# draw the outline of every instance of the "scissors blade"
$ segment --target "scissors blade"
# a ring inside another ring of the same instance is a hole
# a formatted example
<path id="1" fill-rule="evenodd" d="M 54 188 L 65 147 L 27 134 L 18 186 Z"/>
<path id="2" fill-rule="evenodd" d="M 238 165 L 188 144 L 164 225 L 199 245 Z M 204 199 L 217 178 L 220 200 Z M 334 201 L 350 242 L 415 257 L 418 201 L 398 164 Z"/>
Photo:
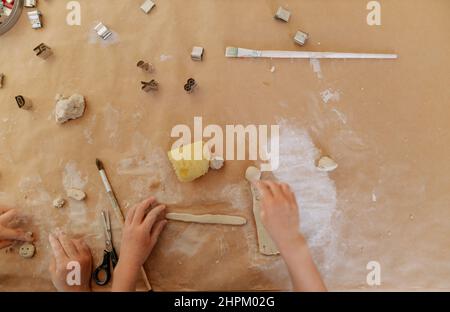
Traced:
<path id="1" fill-rule="evenodd" d="M 110 220 L 109 216 L 109 212 L 106 210 L 107 211 L 102 211 L 103 220 L 105 232 L 105 242 L 107 251 L 111 251 L 112 249 L 112 236 Z"/>

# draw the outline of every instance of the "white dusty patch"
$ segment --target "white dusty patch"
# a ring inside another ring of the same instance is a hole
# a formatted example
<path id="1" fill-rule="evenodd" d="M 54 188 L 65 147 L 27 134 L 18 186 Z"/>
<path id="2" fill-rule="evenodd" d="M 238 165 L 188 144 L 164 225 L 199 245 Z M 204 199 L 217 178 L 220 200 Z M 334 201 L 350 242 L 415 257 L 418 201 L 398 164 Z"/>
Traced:
<path id="1" fill-rule="evenodd" d="M 326 104 L 328 104 L 330 101 L 337 102 L 340 100 L 340 92 L 336 90 L 333 90 L 330 88 L 321 92 L 320 94 L 322 98 L 322 101 Z"/>

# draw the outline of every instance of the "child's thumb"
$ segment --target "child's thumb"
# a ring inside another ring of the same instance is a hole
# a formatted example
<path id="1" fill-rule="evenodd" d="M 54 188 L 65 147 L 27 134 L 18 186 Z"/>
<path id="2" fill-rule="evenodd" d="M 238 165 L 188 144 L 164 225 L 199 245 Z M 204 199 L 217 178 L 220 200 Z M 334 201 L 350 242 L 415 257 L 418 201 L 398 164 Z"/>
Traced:
<path id="1" fill-rule="evenodd" d="M 3 239 L 12 240 L 16 240 L 29 242 L 33 241 L 33 237 L 31 232 L 26 232 L 20 229 L 11 229 L 7 228 L 2 231 L 1 235 Z"/>

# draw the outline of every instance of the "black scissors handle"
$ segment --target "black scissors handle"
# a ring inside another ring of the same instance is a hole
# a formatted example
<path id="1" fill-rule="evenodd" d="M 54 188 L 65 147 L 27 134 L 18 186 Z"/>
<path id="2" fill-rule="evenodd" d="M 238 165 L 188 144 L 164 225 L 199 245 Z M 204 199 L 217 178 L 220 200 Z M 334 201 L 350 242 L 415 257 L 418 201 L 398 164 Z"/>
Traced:
<path id="1" fill-rule="evenodd" d="M 93 278 L 96 284 L 100 286 L 104 286 L 105 285 L 110 281 L 111 277 L 111 267 L 110 263 L 111 257 L 111 252 L 109 252 L 105 250 L 104 253 L 103 262 L 97 267 L 93 273 Z M 100 279 L 100 275 L 103 271 L 104 275 L 104 279 Z M 115 250 L 114 253 L 115 255 Z"/>

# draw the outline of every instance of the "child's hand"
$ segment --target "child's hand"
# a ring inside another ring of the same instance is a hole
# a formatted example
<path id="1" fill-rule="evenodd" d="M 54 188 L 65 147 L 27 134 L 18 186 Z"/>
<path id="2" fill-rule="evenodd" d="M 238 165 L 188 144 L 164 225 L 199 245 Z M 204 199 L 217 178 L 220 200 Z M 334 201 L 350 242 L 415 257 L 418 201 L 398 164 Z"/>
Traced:
<path id="1" fill-rule="evenodd" d="M 17 210 L 0 207 L 0 249 L 10 246 L 15 240 L 30 242 L 33 241 L 33 236 L 19 228 L 11 228 L 10 224 L 18 215 Z"/>
<path id="2" fill-rule="evenodd" d="M 119 262 L 128 266 L 134 267 L 138 269 L 143 265 L 151 253 L 158 240 L 160 234 L 167 222 L 163 217 L 162 213 L 165 209 L 165 205 L 158 205 L 153 207 L 156 203 L 155 197 L 151 197 L 131 208 L 127 214 L 124 227 L 120 252 Z"/>
<path id="3" fill-rule="evenodd" d="M 49 241 L 53 252 L 53 256 L 50 263 L 49 270 L 53 284 L 58 291 L 67 292 L 91 291 L 90 283 L 92 272 L 92 257 L 91 252 L 87 244 L 81 239 L 70 239 L 64 234 L 55 235 L 51 234 L 49 236 Z M 67 267 L 68 263 L 73 261 L 78 262 L 80 266 L 80 285 L 69 285 L 67 281 L 67 276 L 75 268 L 71 267 Z"/>
<path id="4" fill-rule="evenodd" d="M 300 236 L 299 227 L 299 214 L 298 207 L 295 196 L 288 185 L 283 183 L 277 183 L 270 181 L 260 181 L 255 184 L 262 196 L 261 207 L 261 220 L 268 231 L 271 237 L 280 249 L 282 251 L 289 248 L 295 240 L 296 242 Z"/>

